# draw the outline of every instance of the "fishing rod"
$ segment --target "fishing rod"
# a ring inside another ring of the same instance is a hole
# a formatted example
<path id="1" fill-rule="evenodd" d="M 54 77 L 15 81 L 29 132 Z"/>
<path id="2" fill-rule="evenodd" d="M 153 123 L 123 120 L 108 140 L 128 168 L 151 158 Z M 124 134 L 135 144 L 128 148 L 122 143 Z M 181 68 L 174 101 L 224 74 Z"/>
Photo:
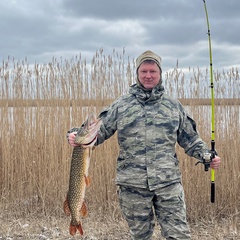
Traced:
<path id="1" fill-rule="evenodd" d="M 208 33 L 209 52 L 210 66 L 210 80 L 211 100 L 211 150 L 210 163 L 213 158 L 214 158 L 216 154 L 215 147 L 215 124 L 214 105 L 215 107 L 214 100 L 214 86 L 213 73 L 212 54 L 211 40 L 210 27 L 207 8 L 205 0 L 203 0 L 206 18 L 207 26 L 208 30 L 207 35 Z M 215 170 L 213 169 L 211 169 L 211 202 L 214 203 L 215 201 Z M 205 171 L 208 170 L 205 166 Z M 209 167 L 210 165 L 206 166 Z"/>
<path id="2" fill-rule="evenodd" d="M 203 0 L 206 18 L 208 33 L 207 31 L 208 37 L 209 49 L 210 69 L 210 80 L 211 100 L 211 148 L 210 153 L 204 154 L 204 155 L 201 161 L 197 162 L 196 165 L 199 163 L 203 163 L 205 171 L 209 170 L 212 159 L 215 158 L 216 153 L 215 148 L 215 124 L 214 105 L 215 107 L 214 100 L 214 87 L 213 72 L 212 55 L 211 40 L 210 27 L 207 8 L 205 0 Z M 215 170 L 211 168 L 211 202 L 214 203 L 215 201 Z"/>

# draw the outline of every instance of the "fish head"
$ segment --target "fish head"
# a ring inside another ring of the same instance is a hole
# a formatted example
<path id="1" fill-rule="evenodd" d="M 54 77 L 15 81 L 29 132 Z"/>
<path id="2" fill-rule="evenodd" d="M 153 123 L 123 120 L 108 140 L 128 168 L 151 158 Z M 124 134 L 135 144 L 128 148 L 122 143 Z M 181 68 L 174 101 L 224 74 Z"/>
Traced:
<path id="1" fill-rule="evenodd" d="M 96 118 L 93 114 L 90 114 L 87 119 L 83 125 L 79 130 L 76 135 L 75 139 L 75 143 L 82 145 L 84 147 L 92 147 L 95 143 L 96 142 L 98 133 L 102 122 L 100 118 Z"/>

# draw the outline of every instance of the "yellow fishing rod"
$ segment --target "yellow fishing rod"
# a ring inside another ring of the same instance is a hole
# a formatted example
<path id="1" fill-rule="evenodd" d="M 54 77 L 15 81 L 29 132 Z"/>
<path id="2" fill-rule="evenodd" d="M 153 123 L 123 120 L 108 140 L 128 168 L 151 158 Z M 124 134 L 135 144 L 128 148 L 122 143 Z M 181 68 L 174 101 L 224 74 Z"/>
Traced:
<path id="1" fill-rule="evenodd" d="M 203 0 L 206 17 L 207 26 L 208 30 L 207 34 L 208 34 L 209 51 L 210 65 L 210 79 L 211 99 L 211 148 L 210 153 L 205 153 L 201 160 L 196 163 L 196 165 L 199 163 L 203 163 L 205 171 L 209 170 L 212 159 L 215 158 L 216 153 L 215 148 L 215 126 L 214 105 L 215 107 L 214 98 L 214 86 L 213 73 L 212 54 L 211 43 L 210 26 L 208 17 L 208 13 L 205 0 Z M 215 170 L 211 168 L 211 202 L 214 203 L 215 201 Z"/>
<path id="2" fill-rule="evenodd" d="M 212 54 L 211 42 L 210 27 L 207 8 L 205 0 L 203 0 L 206 17 L 207 26 L 208 30 L 208 37 L 209 49 L 210 67 L 210 80 L 211 98 L 211 154 L 210 161 L 214 158 L 216 153 L 215 148 L 215 124 L 214 105 L 215 107 L 214 100 L 214 86 L 213 73 Z M 211 169 L 211 202 L 214 203 L 215 201 L 215 170 L 213 169 Z M 205 169 L 207 172 L 206 166 Z"/>

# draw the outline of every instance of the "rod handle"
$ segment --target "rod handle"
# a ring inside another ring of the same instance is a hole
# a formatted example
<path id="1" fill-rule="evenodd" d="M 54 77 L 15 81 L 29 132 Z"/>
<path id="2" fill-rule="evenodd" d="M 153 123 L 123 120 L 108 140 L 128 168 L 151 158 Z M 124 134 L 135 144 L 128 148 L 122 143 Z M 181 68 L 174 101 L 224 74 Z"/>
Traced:
<path id="1" fill-rule="evenodd" d="M 215 182 L 211 182 L 211 203 L 214 203 L 215 201 Z"/>

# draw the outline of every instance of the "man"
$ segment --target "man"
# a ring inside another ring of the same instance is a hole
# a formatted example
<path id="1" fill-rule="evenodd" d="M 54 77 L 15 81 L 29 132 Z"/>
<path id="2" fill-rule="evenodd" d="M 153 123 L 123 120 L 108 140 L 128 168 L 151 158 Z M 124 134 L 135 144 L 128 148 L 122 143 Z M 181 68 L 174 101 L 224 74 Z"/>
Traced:
<path id="1" fill-rule="evenodd" d="M 130 89 L 129 93 L 120 97 L 111 104 L 108 108 L 101 112 L 99 116 L 102 120 L 102 123 L 97 141 L 97 145 L 102 143 L 118 130 L 118 139 L 120 150 L 117 162 L 117 171 L 116 182 L 119 187 L 119 200 L 121 209 L 124 216 L 128 223 L 132 239 L 151 239 L 154 226 L 154 213 L 162 229 L 162 235 L 167 239 L 191 239 L 189 229 L 186 218 L 186 211 L 183 188 L 181 182 L 181 174 L 179 168 L 179 163 L 175 151 L 175 146 L 177 142 L 185 151 L 188 155 L 201 160 L 209 151 L 207 146 L 198 135 L 195 122 L 186 112 L 180 103 L 164 93 L 164 88 L 162 85 L 162 79 L 161 58 L 156 54 L 150 51 L 146 51 L 136 59 L 137 77 L 137 82 Z M 68 131 L 67 137 L 70 145 L 75 146 L 74 140 L 77 128 L 74 128 Z M 217 169 L 220 164 L 220 159 L 217 155 L 211 162 L 211 168 Z"/>

